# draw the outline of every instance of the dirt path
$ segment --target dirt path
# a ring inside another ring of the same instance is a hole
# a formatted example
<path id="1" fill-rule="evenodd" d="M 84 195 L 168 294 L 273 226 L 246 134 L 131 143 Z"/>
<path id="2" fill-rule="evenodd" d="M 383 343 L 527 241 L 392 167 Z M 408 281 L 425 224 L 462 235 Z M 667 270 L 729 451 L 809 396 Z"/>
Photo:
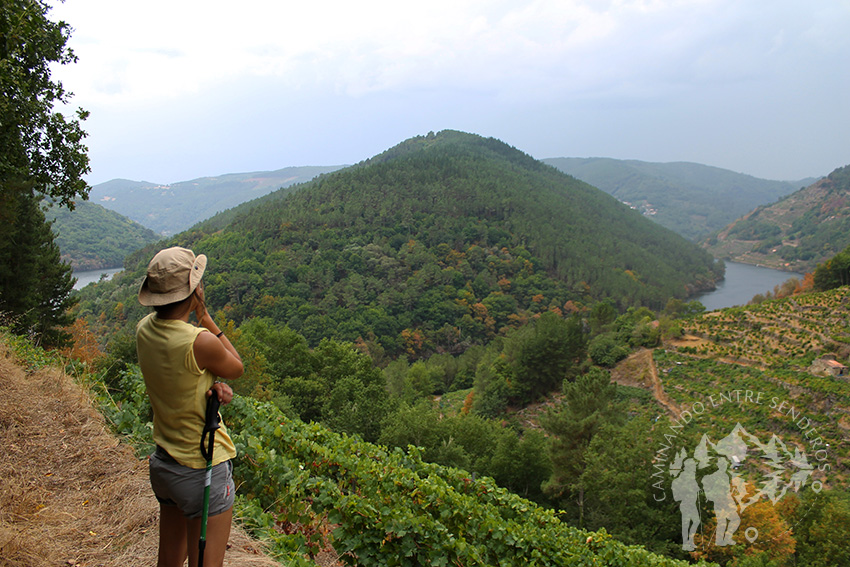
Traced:
<path id="1" fill-rule="evenodd" d="M 641 349 L 628 357 L 618 365 L 612 373 L 612 379 L 622 385 L 645 388 L 651 390 L 655 398 L 668 412 L 673 417 L 677 419 L 681 416 L 681 410 L 667 395 L 664 391 L 651 350 L 647 349 Z"/>
<path id="2" fill-rule="evenodd" d="M 664 406 L 672 415 L 676 419 L 680 418 L 681 414 L 681 410 L 667 395 L 664 391 L 658 374 L 656 365 L 651 350 L 647 350 L 644 355 L 648 362 L 649 371 L 652 382 L 653 393 L 656 400 Z"/>
<path id="3" fill-rule="evenodd" d="M 106 428 L 103 417 L 94 409 L 86 391 L 59 370 L 44 370 L 28 373 L 12 360 L 5 345 L 0 344 L 0 448 L 0 565 L 11 567 L 46 565 L 71 567 L 114 566 L 134 567 L 155 565 L 158 535 L 158 506 L 150 490 L 146 462 L 140 460 Z M 278 565 L 239 529 L 233 529 L 224 565 L 244 567 L 269 567 Z"/>

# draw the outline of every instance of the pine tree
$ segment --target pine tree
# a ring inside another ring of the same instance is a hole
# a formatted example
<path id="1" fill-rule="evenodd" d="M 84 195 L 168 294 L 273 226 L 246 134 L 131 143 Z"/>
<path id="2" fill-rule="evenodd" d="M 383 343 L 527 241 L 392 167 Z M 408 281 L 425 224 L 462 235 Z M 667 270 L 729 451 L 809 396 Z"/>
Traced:
<path id="1" fill-rule="evenodd" d="M 550 438 L 550 457 L 552 464 L 552 476 L 542 489 L 553 498 L 561 508 L 572 514 L 579 526 L 583 527 L 584 517 L 584 488 L 579 480 L 586 467 L 586 452 L 594 437 L 605 424 L 619 425 L 624 421 L 625 414 L 621 405 L 616 403 L 616 384 L 612 383 L 608 372 L 593 366 L 587 373 L 580 376 L 573 382 L 565 380 L 563 386 L 564 399 L 560 406 L 541 417 L 540 423 Z"/>
<path id="2" fill-rule="evenodd" d="M 46 345 L 64 344 L 70 336 L 60 328 L 73 322 L 67 310 L 76 302 L 70 295 L 75 281 L 70 266 L 62 261 L 50 225 L 46 220 L 38 198 L 32 193 L 20 191 L 3 200 L 9 207 L 3 214 L 13 217 L 13 222 L 5 227 L 3 231 L 7 236 L 0 247 L 0 303 L 0 312 L 10 316 L 10 329 L 21 334 L 33 334 Z"/>

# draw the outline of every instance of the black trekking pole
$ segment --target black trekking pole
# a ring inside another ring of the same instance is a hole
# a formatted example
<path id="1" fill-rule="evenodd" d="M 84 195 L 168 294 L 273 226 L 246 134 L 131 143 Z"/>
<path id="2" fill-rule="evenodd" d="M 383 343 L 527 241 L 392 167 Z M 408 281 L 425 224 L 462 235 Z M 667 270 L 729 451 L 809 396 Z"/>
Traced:
<path id="1" fill-rule="evenodd" d="M 203 456 L 206 461 L 206 472 L 203 503 L 201 530 L 199 544 L 198 567 L 203 567 L 204 553 L 206 542 L 206 536 L 209 508 L 209 504 L 210 488 L 212 476 L 212 465 L 215 431 L 220 428 L 219 408 L 220 404 L 217 393 L 213 388 L 211 395 L 207 401 L 205 420 L 205 424 L 202 435 L 200 445 L 200 449 Z M 209 434 L 208 444 L 205 447 L 205 437 Z"/>

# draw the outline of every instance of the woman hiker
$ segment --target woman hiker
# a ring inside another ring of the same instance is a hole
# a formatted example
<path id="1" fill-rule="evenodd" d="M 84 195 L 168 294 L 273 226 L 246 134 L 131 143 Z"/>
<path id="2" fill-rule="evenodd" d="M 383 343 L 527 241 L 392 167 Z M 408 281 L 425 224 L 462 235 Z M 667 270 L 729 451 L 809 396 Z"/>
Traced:
<path id="1" fill-rule="evenodd" d="M 197 566 L 204 491 L 206 462 L 200 451 L 200 442 L 205 423 L 206 402 L 214 389 L 221 403 L 230 403 L 233 395 L 232 388 L 216 379 L 236 379 L 244 373 L 241 357 L 205 309 L 202 278 L 208 259 L 185 248 L 173 247 L 158 252 L 149 264 L 146 277 L 139 290 L 138 299 L 142 305 L 153 307 L 154 311 L 139 322 L 135 331 L 139 362 L 153 410 L 153 437 L 157 447 L 150 459 L 150 481 L 160 507 L 158 566 L 182 566 L 188 555 L 190 567 Z M 204 560 L 205 566 L 221 566 L 230 532 L 235 488 L 232 478 L 232 460 L 236 455 L 235 447 L 223 424 L 215 434 L 206 546 Z M 197 327 L 188 323 L 193 312 L 198 322 Z"/>

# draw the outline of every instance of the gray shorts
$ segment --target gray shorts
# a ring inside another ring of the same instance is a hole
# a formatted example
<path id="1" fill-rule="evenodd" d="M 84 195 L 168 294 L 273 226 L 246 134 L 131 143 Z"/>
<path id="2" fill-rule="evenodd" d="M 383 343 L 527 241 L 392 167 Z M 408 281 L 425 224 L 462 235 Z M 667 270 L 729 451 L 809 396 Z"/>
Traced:
<path id="1" fill-rule="evenodd" d="M 150 457 L 150 482 L 157 499 L 162 505 L 177 506 L 186 518 L 197 518 L 202 516 L 206 473 L 206 469 L 193 469 L 179 464 L 162 447 L 158 447 Z M 212 477 L 210 487 L 209 516 L 214 516 L 225 512 L 232 507 L 235 496 L 235 486 L 232 476 L 233 463 L 229 460 L 212 467 Z"/>

